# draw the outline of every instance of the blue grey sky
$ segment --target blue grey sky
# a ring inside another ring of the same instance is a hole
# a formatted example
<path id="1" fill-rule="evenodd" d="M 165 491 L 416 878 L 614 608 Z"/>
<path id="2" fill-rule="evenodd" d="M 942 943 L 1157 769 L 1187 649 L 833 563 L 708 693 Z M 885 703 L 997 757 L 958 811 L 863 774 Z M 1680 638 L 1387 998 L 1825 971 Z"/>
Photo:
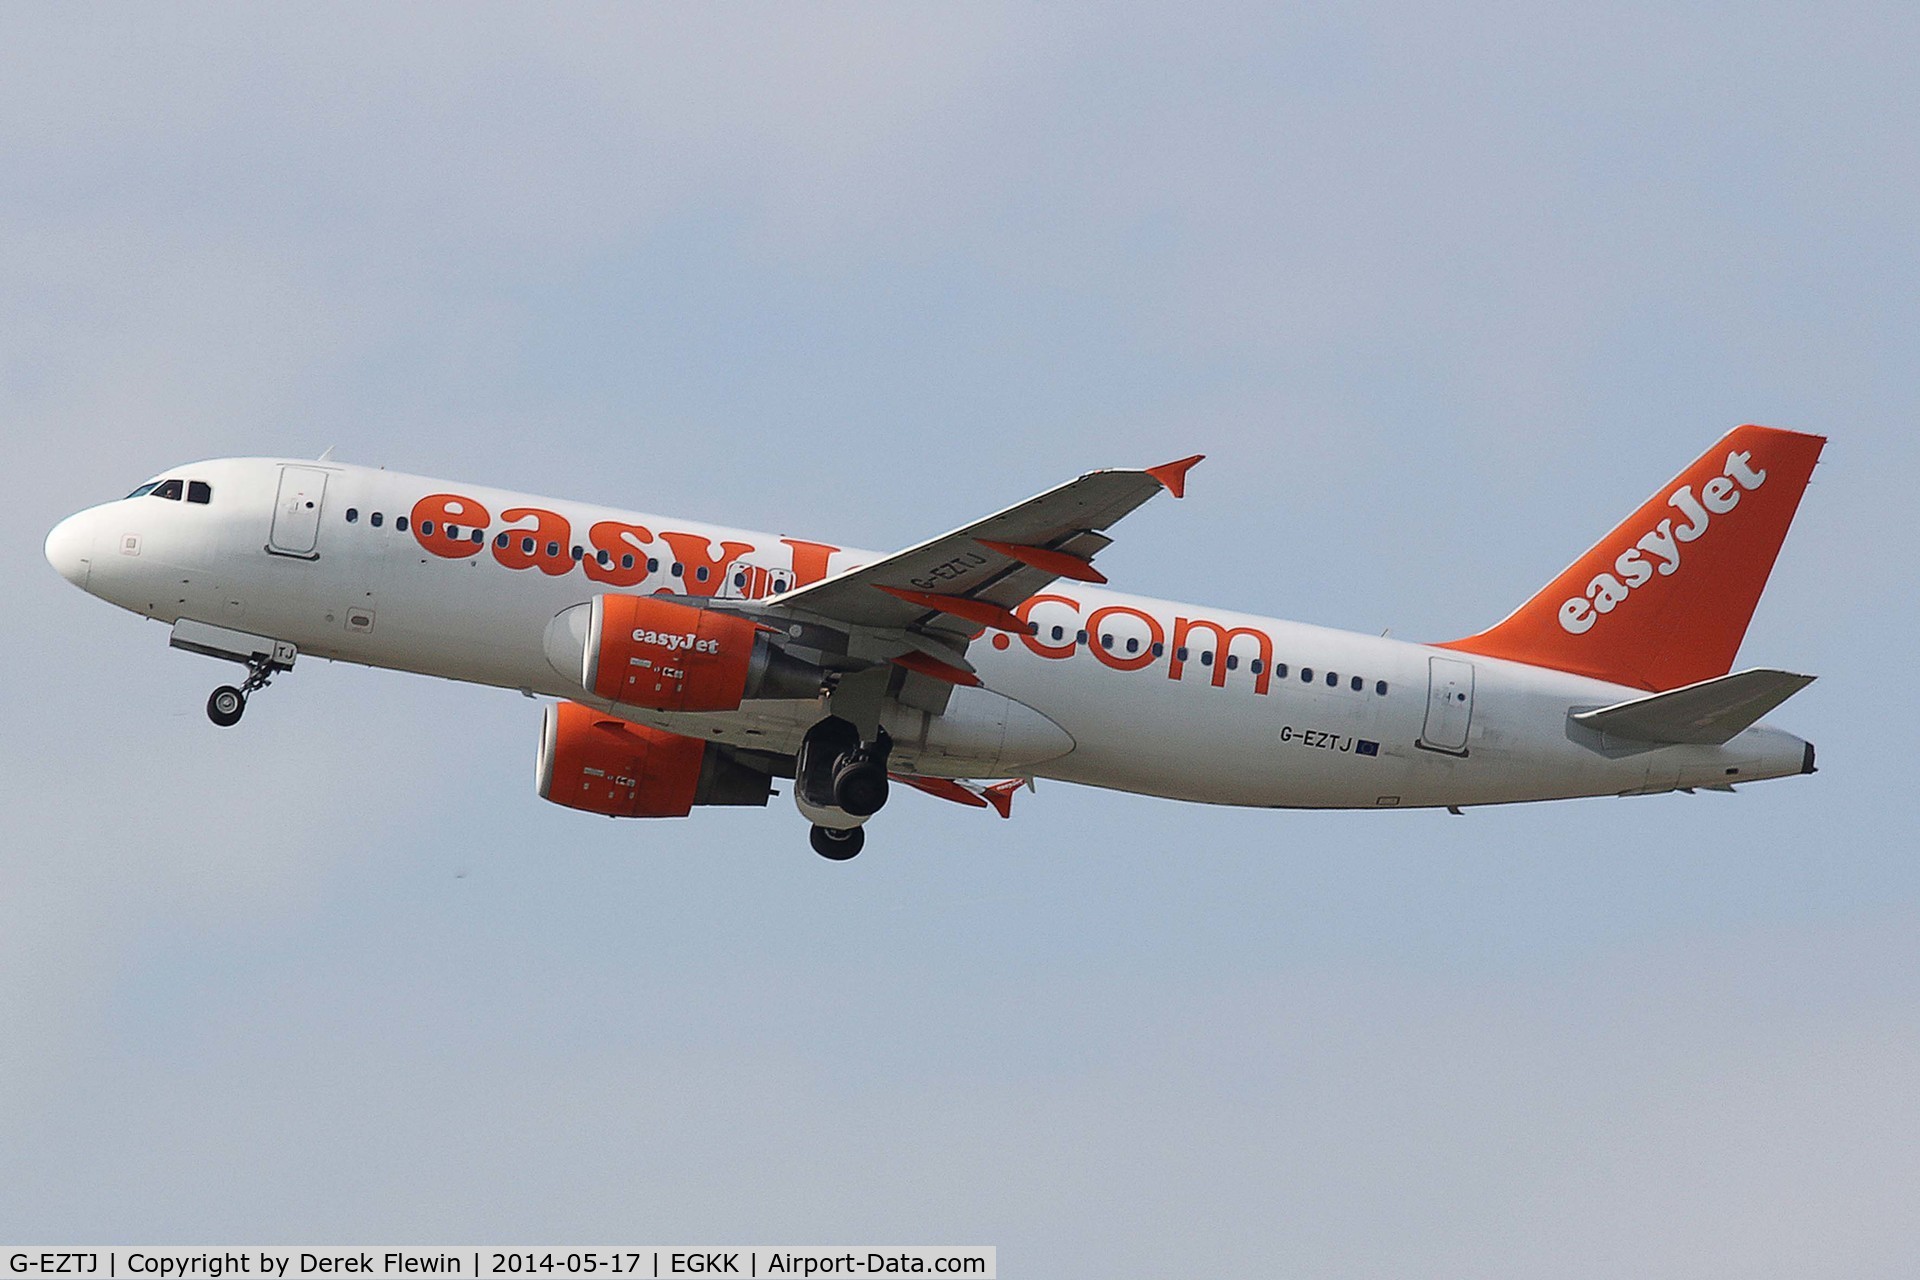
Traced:
<path id="1" fill-rule="evenodd" d="M 0 8 L 0 410 L 14 482 L 3 509 L 0 821 L 0 1239 L 107 1242 L 991 1242 L 1008 1276 L 1905 1276 L 1920 1245 L 1920 871 L 1911 791 L 1920 192 L 1913 6 L 932 6 L 11 6 Z M 239 453 L 315 454 L 875 547 L 903 546 L 1089 469 L 1208 453 L 1183 502 L 1155 501 L 1101 559 L 1118 587 L 1417 639 L 1465 635 L 1506 613 L 1730 426 L 1750 420 L 1832 437 L 1741 658 L 1820 674 L 1775 720 L 1820 745 L 1821 773 L 1743 791 L 1439 814 L 1224 811 L 1042 783 L 1007 822 L 901 795 L 848 866 L 814 858 L 790 807 L 618 824 L 540 803 L 530 781 L 539 710 L 512 694 L 314 662 L 277 682 L 235 732 L 210 727 L 201 703 L 227 672 L 58 579 L 39 549 L 54 521 L 182 460 Z"/>

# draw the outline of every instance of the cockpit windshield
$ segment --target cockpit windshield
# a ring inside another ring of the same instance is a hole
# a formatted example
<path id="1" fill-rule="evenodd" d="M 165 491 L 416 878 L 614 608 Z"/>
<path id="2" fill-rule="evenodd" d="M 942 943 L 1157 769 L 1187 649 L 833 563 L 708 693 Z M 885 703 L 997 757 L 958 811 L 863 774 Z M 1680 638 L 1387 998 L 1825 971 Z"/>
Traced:
<path id="1" fill-rule="evenodd" d="M 199 504 L 211 503 L 211 487 L 207 482 L 196 480 L 184 481 L 178 477 L 144 483 L 127 495 L 127 499 L 149 496 L 178 501 L 184 497 L 189 502 Z"/>

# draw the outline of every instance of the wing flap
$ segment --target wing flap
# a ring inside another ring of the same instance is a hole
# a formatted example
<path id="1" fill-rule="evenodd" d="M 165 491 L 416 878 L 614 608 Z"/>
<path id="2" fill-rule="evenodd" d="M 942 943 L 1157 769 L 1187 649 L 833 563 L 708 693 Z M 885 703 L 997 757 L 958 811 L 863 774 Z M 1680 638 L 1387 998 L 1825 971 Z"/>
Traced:
<path id="1" fill-rule="evenodd" d="M 1729 741 L 1813 681 L 1815 677 L 1771 669 L 1750 669 L 1610 706 L 1571 714 L 1570 718 L 1585 727 L 1617 737 L 1657 743 L 1719 745 Z"/>

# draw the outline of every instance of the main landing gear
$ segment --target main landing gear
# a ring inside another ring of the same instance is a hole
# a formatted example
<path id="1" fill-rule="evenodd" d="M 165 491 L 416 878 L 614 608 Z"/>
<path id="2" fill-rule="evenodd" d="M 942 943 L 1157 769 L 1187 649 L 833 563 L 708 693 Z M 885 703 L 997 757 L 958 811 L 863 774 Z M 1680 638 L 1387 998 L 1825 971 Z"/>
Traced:
<path id="1" fill-rule="evenodd" d="M 851 859 L 861 851 L 864 845 L 864 830 L 859 827 L 838 829 L 814 824 L 810 833 L 810 840 L 813 850 L 824 858 L 836 861 Z"/>
<path id="2" fill-rule="evenodd" d="M 206 704 L 207 715 L 214 724 L 221 727 L 231 727 L 239 722 L 251 694 L 267 686 L 276 672 L 288 668 L 269 657 L 256 656 L 247 661 L 248 675 L 239 687 L 224 685 L 213 690 Z"/>
<path id="3" fill-rule="evenodd" d="M 810 835 L 813 850 L 830 860 L 841 861 L 857 856 L 865 843 L 861 824 L 886 804 L 890 788 L 887 767 L 892 742 L 884 730 L 878 730 L 872 742 L 863 742 L 858 728 L 850 720 L 831 715 L 817 723 L 806 733 L 796 760 L 795 802 L 801 811 L 813 824 Z"/>

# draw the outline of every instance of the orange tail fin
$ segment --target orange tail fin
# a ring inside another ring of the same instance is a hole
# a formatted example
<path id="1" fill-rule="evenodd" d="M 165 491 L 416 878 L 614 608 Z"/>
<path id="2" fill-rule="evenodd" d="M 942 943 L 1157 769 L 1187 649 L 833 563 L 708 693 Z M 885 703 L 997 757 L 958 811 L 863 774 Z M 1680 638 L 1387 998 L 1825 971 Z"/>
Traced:
<path id="1" fill-rule="evenodd" d="M 1817 436 L 1745 424 L 1728 434 L 1529 601 L 1492 629 L 1439 647 L 1561 670 L 1653 691 L 1669 690 L 1728 673 L 1825 440 Z"/>

